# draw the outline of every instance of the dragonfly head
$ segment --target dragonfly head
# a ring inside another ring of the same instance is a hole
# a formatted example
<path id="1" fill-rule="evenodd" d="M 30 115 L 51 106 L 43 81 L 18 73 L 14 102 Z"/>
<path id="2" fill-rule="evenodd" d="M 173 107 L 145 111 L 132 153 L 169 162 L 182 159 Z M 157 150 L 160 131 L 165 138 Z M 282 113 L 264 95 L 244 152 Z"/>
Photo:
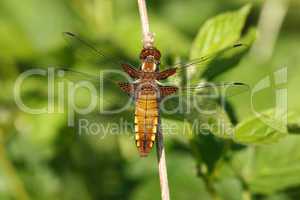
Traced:
<path id="1" fill-rule="evenodd" d="M 160 63 L 161 54 L 160 54 L 159 50 L 153 47 L 151 48 L 145 48 L 141 51 L 140 56 L 140 57 L 142 64 L 141 69 L 146 72 L 153 72 L 157 71 Z"/>

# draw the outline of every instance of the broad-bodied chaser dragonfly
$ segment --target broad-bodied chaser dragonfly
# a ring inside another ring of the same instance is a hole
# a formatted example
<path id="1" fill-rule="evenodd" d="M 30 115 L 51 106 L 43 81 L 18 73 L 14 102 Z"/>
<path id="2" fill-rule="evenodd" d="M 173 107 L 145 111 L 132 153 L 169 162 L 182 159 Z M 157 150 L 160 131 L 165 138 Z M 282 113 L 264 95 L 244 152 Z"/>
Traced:
<path id="1" fill-rule="evenodd" d="M 156 139 L 160 127 L 161 102 L 172 95 L 184 94 L 185 95 L 190 94 L 199 96 L 203 95 L 204 96 L 213 93 L 218 93 L 226 88 L 226 92 L 225 96 L 229 96 L 248 90 L 248 86 L 246 84 L 237 82 L 216 83 L 212 84 L 208 82 L 203 82 L 192 87 L 182 87 L 162 84 L 161 81 L 165 80 L 174 75 L 178 72 L 186 69 L 214 59 L 219 52 L 198 58 L 185 63 L 176 64 L 160 72 L 160 64 L 161 54 L 159 50 L 153 47 L 151 48 L 143 48 L 140 54 L 140 60 L 141 64 L 139 68 L 136 68 L 129 64 L 123 63 L 120 64 L 121 69 L 133 80 L 129 82 L 114 81 L 109 83 L 114 84 L 120 88 L 120 92 L 123 92 L 129 95 L 134 101 L 135 110 L 134 119 L 135 142 L 141 157 L 147 156 L 151 150 Z M 86 77 L 87 80 L 97 80 L 95 76 L 69 69 L 57 69 L 63 72 Z M 103 55 L 100 51 L 73 33 L 65 32 L 67 36 L 75 39 L 92 49 L 97 53 Z M 245 45 L 238 43 L 220 51 L 225 52 L 228 50 L 245 47 Z"/>

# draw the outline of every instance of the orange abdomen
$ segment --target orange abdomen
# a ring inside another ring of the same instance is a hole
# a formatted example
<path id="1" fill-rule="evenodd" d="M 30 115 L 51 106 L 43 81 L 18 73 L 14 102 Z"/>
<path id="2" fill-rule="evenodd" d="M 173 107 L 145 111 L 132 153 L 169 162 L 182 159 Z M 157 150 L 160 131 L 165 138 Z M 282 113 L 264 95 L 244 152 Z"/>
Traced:
<path id="1" fill-rule="evenodd" d="M 153 146 L 158 128 L 158 120 L 159 114 L 158 109 L 158 102 L 157 95 L 155 90 L 151 90 L 143 91 L 143 90 L 139 92 L 136 98 L 135 125 L 135 138 L 138 149 L 141 156 L 147 156 Z"/>

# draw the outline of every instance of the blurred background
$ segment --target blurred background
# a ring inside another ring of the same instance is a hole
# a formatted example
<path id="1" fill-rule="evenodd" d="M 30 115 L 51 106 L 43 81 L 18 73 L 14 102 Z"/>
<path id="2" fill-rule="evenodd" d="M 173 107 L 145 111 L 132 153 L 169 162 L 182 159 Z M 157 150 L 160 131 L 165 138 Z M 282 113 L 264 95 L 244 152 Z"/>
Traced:
<path id="1" fill-rule="evenodd" d="M 116 68 L 112 58 L 119 58 L 130 62 L 138 66 L 138 56 L 141 49 L 141 36 L 139 16 L 136 1 L 112 0 L 0 0 L 0 200 L 7 200 L 50 200 L 57 199 L 61 200 L 152 199 L 160 199 L 160 191 L 155 150 L 146 158 L 139 158 L 132 135 L 110 135 L 101 139 L 96 135 L 78 135 L 75 128 L 67 127 L 67 117 L 65 113 L 31 115 L 23 112 L 16 106 L 13 94 L 14 83 L 19 74 L 31 68 L 66 67 L 93 74 L 104 68 Z M 300 47 L 300 1 L 296 0 L 212 0 L 208 1 L 190 0 L 148 0 L 151 27 L 156 34 L 155 43 L 163 54 L 162 63 L 171 64 L 179 60 L 186 60 L 191 57 L 191 50 L 200 29 L 207 20 L 221 13 L 239 10 L 248 3 L 252 5 L 241 34 L 246 36 L 252 29 L 252 47 L 233 68 L 209 79 L 217 81 L 228 81 L 232 80 L 246 83 L 252 86 L 267 76 L 272 77 L 273 72 L 283 67 L 288 67 L 288 83 L 283 86 L 288 88 L 288 111 L 300 112 L 299 99 Z M 269 144 L 260 144 L 256 141 L 247 145 L 234 142 L 229 139 L 220 139 L 212 135 L 185 137 L 179 134 L 172 134 L 165 137 L 169 182 L 172 199 L 213 199 L 236 200 L 244 199 L 271 200 L 300 200 L 300 137 L 294 134 L 290 134 Z M 47 105 L 47 85 L 45 80 L 29 80 L 22 88 L 22 97 L 27 104 L 39 108 Z M 234 125 L 252 117 L 249 94 L 243 94 L 231 100 Z M 101 58 L 85 47 L 66 41 L 61 33 L 67 31 L 77 33 L 100 49 L 108 58 Z M 257 96 L 255 104 L 258 110 L 268 110 L 273 104 L 274 95 L 270 89 Z M 299 125 L 293 121 L 291 132 L 299 132 Z M 121 97 L 117 95 L 110 98 L 113 103 L 119 103 Z M 78 100 L 85 102 L 87 97 L 79 95 Z M 169 122 L 178 123 L 175 118 L 168 117 Z M 95 121 L 107 120 L 94 117 Z M 130 112 L 124 116 L 132 117 Z"/>

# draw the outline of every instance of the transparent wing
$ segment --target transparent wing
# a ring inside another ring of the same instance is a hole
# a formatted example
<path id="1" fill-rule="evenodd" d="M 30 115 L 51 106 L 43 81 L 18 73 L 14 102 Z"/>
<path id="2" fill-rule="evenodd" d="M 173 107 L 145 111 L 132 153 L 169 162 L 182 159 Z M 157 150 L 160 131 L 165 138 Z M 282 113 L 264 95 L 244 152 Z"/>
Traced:
<path id="1" fill-rule="evenodd" d="M 181 94 L 179 95 L 189 95 L 200 96 L 213 99 L 226 98 L 232 97 L 236 95 L 240 94 L 249 90 L 249 86 L 247 84 L 238 82 L 228 82 L 220 83 L 204 82 L 202 83 L 197 84 L 199 85 L 189 87 L 185 87 L 181 88 Z"/>
<path id="2" fill-rule="evenodd" d="M 67 41 L 71 43 L 76 41 L 80 43 L 91 50 L 95 53 L 102 57 L 107 57 L 104 54 L 90 43 L 84 40 L 80 37 L 74 33 L 70 32 L 63 32 L 63 34 Z M 68 41 L 70 39 L 73 41 Z"/>
<path id="3" fill-rule="evenodd" d="M 121 67 L 121 63 L 126 63 L 117 58 L 105 55 L 110 55 L 121 54 L 115 51 L 107 42 L 94 40 L 90 42 L 82 37 L 70 32 L 64 32 L 63 36 L 67 43 L 66 50 L 69 55 L 68 65 L 73 65 L 75 68 L 52 68 L 48 70 L 48 77 L 54 77 L 54 95 L 59 105 L 64 105 L 63 109 L 59 108 L 60 113 L 63 111 L 68 113 L 68 123 L 70 117 L 73 122 L 69 125 L 77 127 L 79 132 L 83 131 L 88 134 L 97 131 L 96 135 L 106 135 L 111 133 L 111 129 L 115 128 L 118 129 L 127 122 L 133 124 L 134 114 L 133 99 L 119 87 L 118 83 L 123 82 L 130 83 L 131 79 L 123 71 Z M 94 42 L 102 48 L 108 51 L 104 53 L 93 45 Z M 78 69 L 88 71 L 89 73 L 80 72 Z"/>
<path id="4" fill-rule="evenodd" d="M 128 101 L 126 99 L 130 98 L 128 94 L 125 93 L 120 89 L 119 84 L 121 82 L 131 83 L 132 81 L 128 75 L 118 70 L 116 71 L 100 71 L 98 75 L 92 75 L 87 73 L 81 72 L 75 70 L 64 68 L 55 68 L 54 70 L 55 78 L 55 82 L 58 83 L 65 84 L 70 92 L 75 92 L 85 90 L 94 98 L 98 98 L 98 100 L 102 107 L 106 104 L 117 105 L 117 104 L 122 106 L 122 103 Z M 124 101 L 120 101 L 121 98 Z"/>
<path id="5" fill-rule="evenodd" d="M 100 137 L 108 136 L 113 133 L 116 134 L 117 130 L 124 134 L 124 128 L 129 130 L 125 133 L 129 133 L 134 121 L 134 108 L 133 99 L 126 93 L 121 90 L 116 80 L 121 80 L 117 76 L 110 73 L 106 74 L 93 75 L 69 69 L 57 68 L 48 71 L 48 77 L 53 77 L 54 83 L 52 83 L 54 87 L 56 103 L 59 102 L 60 105 L 64 104 L 64 111 L 68 116 L 68 125 L 76 128 L 79 134 L 92 134 Z"/>
<path id="6" fill-rule="evenodd" d="M 197 72 L 201 72 L 201 77 L 205 77 L 206 80 L 211 80 L 218 75 L 223 72 L 237 65 L 237 64 L 241 59 L 245 53 L 249 50 L 249 46 L 245 44 L 239 43 L 230 46 L 222 50 L 191 60 L 187 62 L 180 62 L 166 68 L 175 68 L 178 76 L 171 77 L 172 81 L 180 82 L 182 79 L 181 75 L 186 71 L 188 72 L 193 70 L 196 74 L 200 74 Z"/>
<path id="7" fill-rule="evenodd" d="M 179 122 L 174 125 L 178 124 L 177 130 L 181 130 L 179 134 L 189 135 L 194 134 L 203 134 L 212 133 L 225 138 L 232 136 L 232 119 L 227 115 L 226 111 L 230 109 L 228 99 L 243 93 L 249 91 L 249 86 L 243 83 L 233 82 L 229 82 L 227 83 L 202 83 L 192 87 L 188 87 L 180 88 L 178 93 L 176 95 L 165 98 L 161 103 L 161 112 L 163 117 L 167 119 L 177 120 Z M 188 124 L 189 129 L 186 128 L 182 131 L 182 125 L 179 125 L 184 122 L 185 126 Z"/>
<path id="8" fill-rule="evenodd" d="M 179 71 L 193 66 L 200 67 L 206 64 L 214 59 L 218 56 L 222 55 L 222 54 L 236 50 L 248 49 L 248 45 L 240 43 L 238 43 L 224 49 L 217 52 L 194 59 L 189 61 L 185 63 L 178 63 L 170 67 L 171 68 L 175 68 Z"/>
<path id="9" fill-rule="evenodd" d="M 63 32 L 63 35 L 68 44 L 69 47 L 76 51 L 77 49 L 80 58 L 86 60 L 92 61 L 100 57 L 102 58 L 104 63 L 108 63 L 111 67 L 117 68 L 123 64 L 127 64 L 132 66 L 131 64 L 126 61 L 126 60 L 110 56 L 109 55 L 108 57 L 109 53 L 102 52 L 101 50 L 95 47 L 93 43 L 74 33 L 70 32 Z M 103 47 L 105 47 L 105 49 L 110 49 L 110 47 L 105 43 L 99 44 Z M 90 52 L 93 52 L 96 57 L 90 58 Z M 112 53 L 109 54 L 112 55 Z"/>
<path id="10" fill-rule="evenodd" d="M 219 104 L 229 99 L 245 92 L 249 91 L 249 86 L 246 84 L 237 82 L 215 83 L 211 83 L 208 82 L 204 83 L 199 83 L 198 85 L 185 87 L 181 87 L 175 95 L 167 96 L 162 102 L 162 107 L 169 106 L 169 110 L 175 111 L 174 115 L 178 112 L 185 115 L 189 108 L 190 109 L 197 110 L 197 106 L 205 106 L 209 108 L 212 105 L 216 106 L 216 104 Z M 201 112 L 198 113 L 201 114 Z"/>
<path id="11" fill-rule="evenodd" d="M 68 68 L 54 68 L 54 72 L 56 76 L 57 80 L 61 80 L 70 81 L 76 83 L 78 83 L 82 81 L 87 81 L 91 82 L 95 86 L 99 87 L 103 82 L 108 82 L 115 83 L 116 85 L 117 81 L 116 78 L 106 76 L 104 72 L 100 71 L 98 73 L 94 74 L 87 73 L 75 70 Z M 126 76 L 126 74 L 123 75 Z"/>

